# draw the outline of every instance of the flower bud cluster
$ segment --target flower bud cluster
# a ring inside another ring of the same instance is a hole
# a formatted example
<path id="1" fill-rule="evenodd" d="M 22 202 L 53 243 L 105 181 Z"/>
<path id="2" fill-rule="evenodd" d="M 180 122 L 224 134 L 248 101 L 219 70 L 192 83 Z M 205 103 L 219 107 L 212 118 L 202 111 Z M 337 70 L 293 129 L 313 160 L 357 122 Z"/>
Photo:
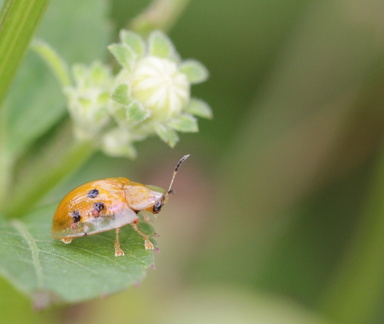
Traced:
<path id="1" fill-rule="evenodd" d="M 212 118 L 210 106 L 203 101 L 190 96 L 191 85 L 205 81 L 208 77 L 208 72 L 202 64 L 195 60 L 188 60 L 182 61 L 168 37 L 160 31 L 156 31 L 150 34 L 146 42 L 138 35 L 132 32 L 124 30 L 120 33 L 120 43 L 110 45 L 109 49 L 121 67 L 117 75 L 113 76 L 109 68 L 101 63 L 95 63 L 88 67 L 81 65 L 75 65 L 72 71 L 75 86 L 69 87 L 65 90 L 69 100 L 69 110 L 74 122 L 76 135 L 81 139 L 91 139 L 96 140 L 102 150 L 108 155 L 134 157 L 136 153 L 133 143 L 144 139 L 156 133 L 165 142 L 172 147 L 178 142 L 178 132 L 198 132 L 197 117 Z"/>

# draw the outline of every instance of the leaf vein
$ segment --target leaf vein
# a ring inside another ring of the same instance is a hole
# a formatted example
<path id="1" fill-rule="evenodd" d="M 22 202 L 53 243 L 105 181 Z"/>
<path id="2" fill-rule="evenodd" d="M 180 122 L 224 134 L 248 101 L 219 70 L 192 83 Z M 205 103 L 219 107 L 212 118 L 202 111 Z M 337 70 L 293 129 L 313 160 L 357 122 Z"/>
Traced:
<path id="1" fill-rule="evenodd" d="M 39 250 L 32 236 L 25 225 L 21 221 L 15 220 L 10 224 L 20 233 L 20 234 L 28 244 L 31 250 L 32 259 L 32 263 L 34 267 L 37 281 L 37 286 L 40 288 L 44 287 L 43 286 L 43 274 L 41 265 L 39 257 Z"/>

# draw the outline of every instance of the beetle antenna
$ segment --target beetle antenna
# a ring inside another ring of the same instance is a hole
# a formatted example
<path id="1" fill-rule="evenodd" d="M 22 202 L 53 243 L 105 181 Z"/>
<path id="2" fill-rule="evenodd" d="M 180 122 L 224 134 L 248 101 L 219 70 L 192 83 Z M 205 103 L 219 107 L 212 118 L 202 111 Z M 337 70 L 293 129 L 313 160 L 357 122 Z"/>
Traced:
<path id="1" fill-rule="evenodd" d="M 186 154 L 188 155 L 183 156 L 179 161 L 176 166 L 173 172 L 172 178 L 167 193 L 166 193 L 164 198 L 164 202 L 168 199 L 169 195 L 173 192 L 172 187 L 174 180 L 176 176 L 178 170 L 181 165 L 190 155 L 191 154 Z"/>

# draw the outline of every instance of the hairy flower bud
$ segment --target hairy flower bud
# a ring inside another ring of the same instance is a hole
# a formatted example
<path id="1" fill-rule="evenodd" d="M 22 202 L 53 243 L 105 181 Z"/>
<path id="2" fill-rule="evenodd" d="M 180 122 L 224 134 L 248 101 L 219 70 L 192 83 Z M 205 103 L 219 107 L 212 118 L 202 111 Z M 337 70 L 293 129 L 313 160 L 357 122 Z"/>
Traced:
<path id="1" fill-rule="evenodd" d="M 98 62 L 94 62 L 90 67 L 84 65 L 78 64 L 73 67 L 73 73 L 75 81 L 75 85 L 64 90 L 68 97 L 68 108 L 75 125 L 75 133 L 78 138 L 83 139 L 93 139 L 95 135 L 100 133 L 110 120 L 110 116 L 108 112 L 107 107 L 109 100 L 110 85 L 113 81 L 111 72 L 107 67 Z"/>
<path id="2" fill-rule="evenodd" d="M 78 139 L 91 140 L 107 154 L 113 156 L 124 156 L 132 158 L 136 156 L 136 151 L 133 144 L 155 134 L 159 136 L 164 142 L 173 147 L 179 139 L 178 132 L 198 132 L 197 117 L 212 118 L 212 112 L 207 103 L 199 99 L 191 98 L 190 93 L 191 85 L 205 81 L 208 77 L 208 72 L 202 64 L 194 60 L 181 60 L 173 45 L 166 35 L 159 31 L 152 32 L 146 42 L 141 36 L 132 32 L 123 30 L 120 34 L 121 43 L 109 45 L 109 49 L 121 66 L 121 70 L 114 76 L 107 65 L 96 62 L 88 66 L 81 64 L 74 65 L 71 75 L 74 80 L 74 85 L 64 87 L 68 100 L 68 108 L 74 123 L 75 133 Z"/>
<path id="3" fill-rule="evenodd" d="M 208 72 L 202 64 L 194 60 L 181 61 L 173 45 L 166 35 L 158 31 L 151 33 L 146 44 L 139 35 L 123 30 L 120 36 L 122 43 L 110 45 L 109 49 L 123 68 L 116 82 L 109 108 L 116 121 L 121 125 L 128 127 L 134 127 L 134 131 L 138 134 L 145 136 L 156 134 L 170 146 L 174 146 L 178 140 L 177 132 L 194 132 L 198 131 L 197 120 L 192 116 L 210 117 L 211 113 L 208 105 L 200 100 L 196 100 L 190 97 L 190 89 L 192 84 L 203 82 L 208 78 Z"/>
<path id="4" fill-rule="evenodd" d="M 190 97 L 190 84 L 187 79 L 187 76 L 180 71 L 175 63 L 167 59 L 150 56 L 139 61 L 132 73 L 131 84 L 131 94 L 133 98 L 141 102 L 146 108 L 150 110 L 152 117 L 159 121 L 167 121 L 181 113 L 183 109 L 187 104 Z"/>

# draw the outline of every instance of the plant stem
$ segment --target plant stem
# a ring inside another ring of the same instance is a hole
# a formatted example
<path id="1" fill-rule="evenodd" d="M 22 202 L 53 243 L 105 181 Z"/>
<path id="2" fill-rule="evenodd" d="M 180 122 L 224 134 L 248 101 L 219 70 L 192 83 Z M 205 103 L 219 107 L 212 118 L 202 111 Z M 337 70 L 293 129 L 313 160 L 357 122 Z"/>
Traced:
<path id="1" fill-rule="evenodd" d="M 381 300 L 384 288 L 384 202 L 384 154 L 380 157 L 376 175 L 373 182 L 372 193 L 370 197 L 366 208 L 363 212 L 363 218 L 348 254 L 342 262 L 333 282 L 329 288 L 324 300 L 323 307 L 325 313 L 329 315 L 339 323 L 344 324 L 358 324 L 371 323 L 373 314 L 380 308 L 378 304 Z"/>
<path id="2" fill-rule="evenodd" d="M 26 213 L 47 193 L 60 181 L 71 173 L 78 169 L 80 167 L 91 157 L 95 150 L 94 146 L 89 142 L 82 141 L 84 142 L 77 142 L 68 150 L 59 163 L 44 173 L 35 175 L 36 181 L 33 181 L 18 193 L 17 197 L 7 206 L 5 213 L 8 217 L 17 218 L 21 217 Z"/>
<path id="3" fill-rule="evenodd" d="M 148 35 L 152 31 L 158 29 L 165 31 L 170 30 L 177 20 L 181 15 L 187 6 L 190 0 L 153 0 L 151 4 L 138 16 L 130 23 L 129 29 L 144 35 Z"/>
<path id="4" fill-rule="evenodd" d="M 49 3 L 49 0 L 6 0 L 0 12 L 0 100 L 0 107 L 3 101 L 19 66 L 27 49 L 31 38 Z"/>
<path id="5" fill-rule="evenodd" d="M 37 52 L 48 66 L 55 75 L 58 80 L 63 88 L 67 87 L 71 85 L 71 81 L 69 73 L 67 64 L 66 63 L 53 48 L 43 41 L 37 40 L 32 43 L 31 49 Z"/>

